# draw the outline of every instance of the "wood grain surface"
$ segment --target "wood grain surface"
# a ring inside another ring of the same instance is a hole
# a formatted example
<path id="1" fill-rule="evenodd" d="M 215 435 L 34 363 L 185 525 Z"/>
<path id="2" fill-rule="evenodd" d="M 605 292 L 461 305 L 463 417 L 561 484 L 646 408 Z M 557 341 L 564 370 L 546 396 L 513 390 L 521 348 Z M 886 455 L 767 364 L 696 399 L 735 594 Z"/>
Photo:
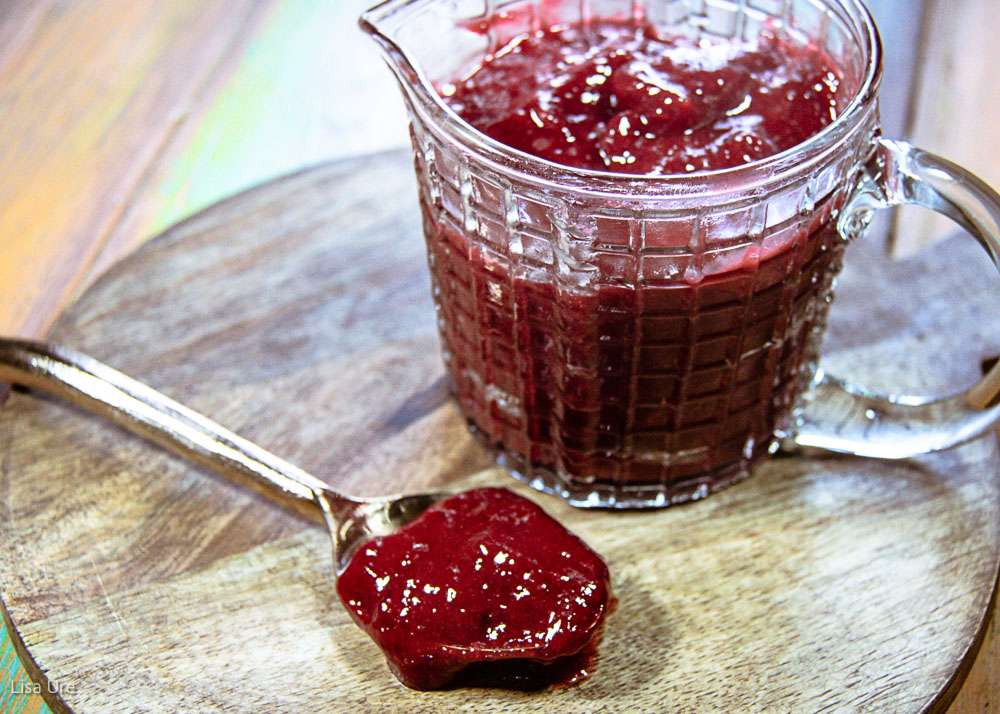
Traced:
<path id="1" fill-rule="evenodd" d="M 992 0 L 926 0 L 926 5 L 921 52 L 910 110 L 906 136 L 914 144 L 945 157 L 967 168 L 994 187 L 1000 186 L 1000 130 L 994 121 L 987 119 L 1000 112 L 1000 86 L 997 82 L 997 46 L 995 29 L 1000 25 L 1000 4 Z M 910 254 L 922 247 L 955 231 L 955 225 L 938 214 L 917 210 L 904 210 L 899 213 L 895 233 L 895 247 L 900 254 Z"/>
<path id="2" fill-rule="evenodd" d="M 542 494 L 532 496 L 608 559 L 621 606 L 609 623 L 597 676 L 580 687 L 536 695 L 482 689 L 423 694 L 406 690 L 392 678 L 376 650 L 335 600 L 328 538 L 321 528 L 66 405 L 15 391 L 0 418 L 0 584 L 13 630 L 53 709 L 86 712 L 377 710 L 616 711 L 941 711 L 975 652 L 996 578 L 1000 497 L 997 441 L 987 438 L 947 453 L 895 463 L 814 454 L 772 459 L 747 481 L 696 504 L 657 512 L 621 514 L 573 510 Z M 333 164 L 273 182 L 197 214 L 114 268 L 56 322 L 50 338 L 92 353 L 348 491 L 369 495 L 431 486 L 513 482 L 488 464 L 447 393 L 437 345 L 409 158 L 398 152 Z M 975 246 L 957 243 L 903 265 L 881 262 L 878 245 L 852 247 L 829 335 L 831 368 L 871 376 L 880 386 L 939 391 L 975 379 L 981 357 L 1000 351 L 1000 329 L 989 322 L 998 295 L 969 277 L 986 270 Z"/>
<path id="3" fill-rule="evenodd" d="M 0 120 L 6 136 L 20 139 L 0 142 L 0 169 L 4 177 L 0 232 L 22 238 L 8 245 L 11 252 L 0 264 L 0 301 L 8 307 L 0 327 L 6 331 L 35 331 L 46 327 L 37 317 L 63 304 L 124 208 L 124 203 L 191 103 L 195 103 L 216 72 L 250 32 L 268 3 L 264 0 L 184 0 L 168 3 L 137 3 L 126 0 L 102 0 L 88 3 L 16 0 L 0 10 L 1 26 L 13 35 L 0 53 Z M 145 82 L 150 82 L 158 91 L 136 91 Z"/>

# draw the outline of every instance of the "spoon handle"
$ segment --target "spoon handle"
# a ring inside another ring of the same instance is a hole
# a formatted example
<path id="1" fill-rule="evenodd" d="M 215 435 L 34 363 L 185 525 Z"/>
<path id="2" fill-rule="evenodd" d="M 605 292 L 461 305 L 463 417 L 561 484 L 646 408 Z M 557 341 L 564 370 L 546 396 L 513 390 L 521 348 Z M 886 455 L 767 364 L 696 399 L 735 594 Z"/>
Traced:
<path id="1" fill-rule="evenodd" d="M 0 382 L 16 383 L 57 396 L 105 418 L 167 449 L 207 467 L 230 479 L 314 520 L 325 521 L 318 495 L 330 491 L 322 481 L 151 388 L 86 355 L 67 348 L 34 341 L 0 338 Z"/>

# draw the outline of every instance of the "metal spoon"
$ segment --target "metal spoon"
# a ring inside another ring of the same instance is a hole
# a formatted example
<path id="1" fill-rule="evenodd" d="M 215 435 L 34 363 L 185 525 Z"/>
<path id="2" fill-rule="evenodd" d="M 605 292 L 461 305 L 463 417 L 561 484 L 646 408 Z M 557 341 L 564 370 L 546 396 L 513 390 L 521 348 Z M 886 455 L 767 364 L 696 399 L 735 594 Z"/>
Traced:
<path id="1" fill-rule="evenodd" d="M 449 493 L 437 492 L 363 499 L 349 497 L 333 490 L 322 481 L 151 388 L 86 355 L 64 347 L 34 341 L 0 338 L 0 382 L 19 384 L 58 396 L 226 477 L 308 517 L 326 523 L 333 543 L 335 573 L 341 575 L 358 546 L 369 538 L 392 533 Z"/>

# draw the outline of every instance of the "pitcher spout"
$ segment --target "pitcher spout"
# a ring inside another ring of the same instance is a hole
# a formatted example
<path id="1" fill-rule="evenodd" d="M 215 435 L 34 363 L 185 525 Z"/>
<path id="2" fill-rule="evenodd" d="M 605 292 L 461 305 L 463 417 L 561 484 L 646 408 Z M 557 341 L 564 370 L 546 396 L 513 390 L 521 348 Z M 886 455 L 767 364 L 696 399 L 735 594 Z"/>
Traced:
<path id="1" fill-rule="evenodd" d="M 415 6 L 422 4 L 411 0 L 389 0 L 367 10 L 359 17 L 358 24 L 362 30 L 377 42 L 388 65 L 401 83 L 413 84 L 419 81 L 418 71 L 401 42 L 409 17 L 419 11 Z"/>
<path id="2" fill-rule="evenodd" d="M 388 0 L 361 14 L 359 26 L 379 44 L 385 60 L 396 77 L 405 96 L 411 112 L 418 108 L 427 111 L 449 113 L 438 93 L 437 88 L 474 64 L 491 50 L 492 32 L 483 30 L 484 21 L 493 15 L 492 0 L 465 1 L 451 0 Z"/>

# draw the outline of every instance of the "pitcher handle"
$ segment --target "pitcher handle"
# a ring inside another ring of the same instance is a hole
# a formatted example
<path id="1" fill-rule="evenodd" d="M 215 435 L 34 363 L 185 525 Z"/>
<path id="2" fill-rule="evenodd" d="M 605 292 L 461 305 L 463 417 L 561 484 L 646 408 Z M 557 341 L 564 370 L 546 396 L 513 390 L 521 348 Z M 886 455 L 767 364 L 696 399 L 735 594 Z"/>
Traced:
<path id="1" fill-rule="evenodd" d="M 820 368 L 793 412 L 792 423 L 781 447 L 806 446 L 869 457 L 900 458 L 951 448 L 982 435 L 1000 420 L 1000 362 L 968 390 L 948 397 L 921 397 L 876 394 L 871 390 L 829 375 Z M 846 204 L 837 225 L 842 236 L 849 239 L 864 232 L 875 210 L 900 205 L 920 205 L 944 214 L 966 229 L 986 250 L 994 264 L 1000 269 L 1000 196 L 982 181 L 956 164 L 903 142 L 879 139 L 874 159 L 864 168 L 860 184 Z"/>

